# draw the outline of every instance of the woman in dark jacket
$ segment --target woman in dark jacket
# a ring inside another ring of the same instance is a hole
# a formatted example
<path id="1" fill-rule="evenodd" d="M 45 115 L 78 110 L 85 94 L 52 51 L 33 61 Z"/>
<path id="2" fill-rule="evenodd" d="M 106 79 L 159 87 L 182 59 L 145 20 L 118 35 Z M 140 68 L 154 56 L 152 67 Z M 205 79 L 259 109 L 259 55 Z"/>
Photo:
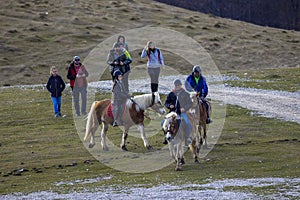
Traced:
<path id="1" fill-rule="evenodd" d="M 51 98 L 53 103 L 54 109 L 55 117 L 57 117 L 61 116 L 61 111 L 60 113 L 61 108 L 62 96 L 62 92 L 65 88 L 65 84 L 62 78 L 57 73 L 57 68 L 54 66 L 53 65 L 50 69 L 50 76 L 46 86 L 47 90 L 51 93 Z"/>

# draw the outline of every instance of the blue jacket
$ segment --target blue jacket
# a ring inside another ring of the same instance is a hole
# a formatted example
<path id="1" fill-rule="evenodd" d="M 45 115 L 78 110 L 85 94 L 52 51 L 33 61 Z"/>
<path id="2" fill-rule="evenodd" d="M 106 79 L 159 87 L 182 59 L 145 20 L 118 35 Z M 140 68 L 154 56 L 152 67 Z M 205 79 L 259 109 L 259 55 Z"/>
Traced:
<path id="1" fill-rule="evenodd" d="M 194 91 L 198 93 L 200 92 L 200 96 L 205 97 L 206 97 L 208 93 L 208 89 L 205 77 L 204 77 L 201 75 L 197 85 L 193 72 L 187 78 L 185 82 L 185 87 L 188 92 Z"/>
<path id="2" fill-rule="evenodd" d="M 49 78 L 49 79 L 46 86 L 47 90 L 50 92 L 52 97 L 58 97 L 62 96 L 62 92 L 65 88 L 65 84 L 62 78 L 60 78 L 62 77 L 58 75 L 54 76 L 52 74 Z"/>

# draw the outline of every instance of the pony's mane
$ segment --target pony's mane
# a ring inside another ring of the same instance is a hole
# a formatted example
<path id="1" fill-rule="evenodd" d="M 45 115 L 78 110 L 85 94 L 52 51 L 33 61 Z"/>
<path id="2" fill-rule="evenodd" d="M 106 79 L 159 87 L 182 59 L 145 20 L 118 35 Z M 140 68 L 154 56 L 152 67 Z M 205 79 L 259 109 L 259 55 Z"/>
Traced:
<path id="1" fill-rule="evenodd" d="M 133 100 L 137 103 L 140 108 L 140 109 L 145 110 L 151 105 L 152 101 L 152 94 L 144 94 L 142 95 L 138 95 L 133 97 Z M 127 106 L 130 107 L 132 105 L 132 101 L 128 100 L 127 102 Z M 158 97 L 159 97 L 158 93 L 155 93 L 155 100 L 156 102 Z"/>
<path id="2" fill-rule="evenodd" d="M 173 112 L 168 113 L 165 117 L 165 119 L 167 119 L 173 117 L 177 117 L 177 113 L 172 111 Z"/>
<path id="3" fill-rule="evenodd" d="M 190 91 L 192 92 L 189 92 L 191 98 L 196 96 L 198 94 L 194 91 Z"/>

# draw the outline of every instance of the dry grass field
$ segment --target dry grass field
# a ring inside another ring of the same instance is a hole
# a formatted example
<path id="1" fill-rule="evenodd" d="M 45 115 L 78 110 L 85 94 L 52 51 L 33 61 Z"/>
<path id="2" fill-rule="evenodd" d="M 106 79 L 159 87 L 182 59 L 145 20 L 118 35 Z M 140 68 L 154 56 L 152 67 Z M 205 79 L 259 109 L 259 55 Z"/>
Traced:
<path id="1" fill-rule="evenodd" d="M 95 46 L 107 38 L 127 30 L 147 26 L 168 28 L 185 34 L 198 42 L 205 48 L 221 71 L 247 69 L 256 71 L 264 68 L 299 67 L 300 37 L 299 32 L 263 27 L 237 21 L 215 17 L 170 6 L 152 1 L 141 0 L 87 1 L 75 0 L 61 1 L 35 0 L 29 1 L 19 0 L 1 1 L 0 16 L 0 85 L 33 84 L 47 82 L 49 66 L 56 65 L 61 68 L 60 72 L 65 78 L 66 68 L 74 55 L 79 55 L 84 59 Z M 133 60 L 137 60 L 138 52 L 132 52 Z M 171 56 L 166 58 L 166 63 L 173 61 Z M 187 71 L 186 66 L 175 66 Z M 147 40 L 144 38 L 137 38 L 137 40 Z"/>
<path id="2" fill-rule="evenodd" d="M 284 90 L 292 92 L 299 91 L 299 78 L 300 32 L 258 26 L 243 22 L 220 18 L 165 5 L 154 1 L 138 0 L 87 1 L 79 0 L 60 1 L 56 0 L 12 0 L 1 2 L 0 11 L 0 127 L 0 194 L 10 194 L 15 192 L 28 193 L 39 191 L 69 192 L 73 193 L 99 187 L 140 186 L 150 187 L 167 183 L 180 185 L 186 183 L 205 184 L 212 180 L 239 178 L 258 178 L 262 177 L 299 178 L 299 123 L 289 122 L 259 116 L 246 109 L 231 105 L 227 105 L 226 118 L 222 134 L 217 143 L 209 154 L 197 164 L 192 163 L 191 155 L 187 153 L 187 161 L 183 172 L 175 172 L 172 164 L 157 171 L 132 174 L 110 168 L 96 160 L 85 148 L 77 133 L 72 116 L 72 96 L 69 86 L 63 93 L 63 114 L 67 114 L 66 118 L 53 118 L 52 104 L 48 93 L 41 85 L 34 89 L 22 87 L 1 87 L 10 85 L 29 84 L 45 84 L 49 76 L 49 67 L 55 65 L 59 67 L 59 73 L 66 78 L 67 68 L 74 55 L 79 55 L 83 59 L 101 42 L 124 31 L 147 26 L 165 28 L 180 32 L 192 38 L 204 47 L 211 56 L 221 73 L 241 77 L 246 74 L 251 78 L 249 82 L 230 81 L 228 85 L 263 89 Z M 246 191 L 264 195 L 282 192 L 282 187 L 270 185 L 256 188 L 246 187 L 233 187 L 221 188 L 225 191 Z M 103 177 L 108 176 L 109 180 L 86 184 L 60 185 L 56 183 Z M 129 139 L 128 144 L 129 148 L 141 152 L 146 152 L 140 140 Z M 121 139 L 119 129 L 110 128 L 109 133 L 112 140 L 119 144 Z M 133 60 L 132 67 L 147 61 L 139 58 L 139 50 L 131 53 Z M 191 70 L 190 66 L 185 65 L 186 61 L 182 60 L 175 67 L 185 74 Z M 162 133 L 150 139 L 155 149 L 161 147 Z M 176 55 L 166 51 L 165 55 L 166 64 L 172 66 Z M 299 183 L 297 187 L 285 185 L 286 191 L 299 192 Z M 98 98 L 110 98 L 110 93 L 102 93 Z M 100 145 L 100 138 L 98 133 L 96 145 Z M 220 102 L 213 101 L 214 109 Z M 147 42 L 148 38 L 135 38 Z"/>

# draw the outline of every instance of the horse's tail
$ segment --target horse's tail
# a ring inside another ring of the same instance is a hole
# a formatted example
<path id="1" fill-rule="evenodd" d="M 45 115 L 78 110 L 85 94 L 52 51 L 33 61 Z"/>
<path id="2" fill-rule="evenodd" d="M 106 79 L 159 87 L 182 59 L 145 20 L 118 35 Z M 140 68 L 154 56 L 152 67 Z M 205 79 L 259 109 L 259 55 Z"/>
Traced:
<path id="1" fill-rule="evenodd" d="M 97 101 L 94 101 L 92 105 L 89 114 L 88 112 L 86 127 L 86 131 L 84 139 L 84 141 L 86 141 L 88 137 L 89 137 L 92 132 L 92 135 L 94 131 L 98 128 L 99 124 L 98 119 L 97 121 L 96 109 L 95 109 Z"/>

